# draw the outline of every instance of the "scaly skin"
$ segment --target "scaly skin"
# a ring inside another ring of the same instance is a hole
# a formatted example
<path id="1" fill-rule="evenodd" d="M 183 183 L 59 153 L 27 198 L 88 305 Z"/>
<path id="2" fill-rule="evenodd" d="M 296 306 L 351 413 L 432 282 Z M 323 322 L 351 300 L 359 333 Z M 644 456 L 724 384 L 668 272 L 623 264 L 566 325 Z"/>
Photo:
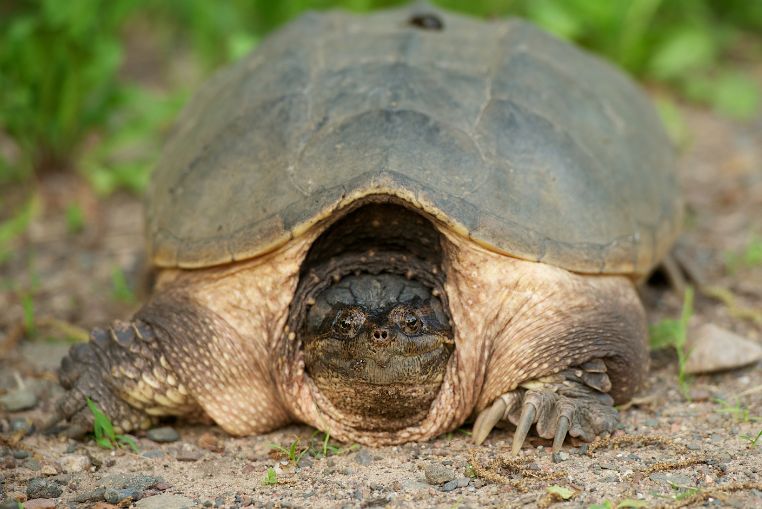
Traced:
<path id="1" fill-rule="evenodd" d="M 209 416 L 232 435 L 261 434 L 297 420 L 319 428 L 340 439 L 374 446 L 424 440 L 458 427 L 471 416 L 493 407 L 498 399 L 508 403 L 492 412 L 491 420 L 506 419 L 527 428 L 535 421 L 542 436 L 556 436 L 561 414 L 570 421 L 570 433 L 586 439 L 611 429 L 615 421 L 611 403 L 629 400 L 647 371 L 646 321 L 631 280 L 617 276 L 584 276 L 539 263 L 528 262 L 491 252 L 442 229 L 445 282 L 456 347 L 445 368 L 443 384 L 420 423 L 393 430 L 362 430 L 328 400 L 305 371 L 303 351 L 293 334 L 284 333 L 290 302 L 298 281 L 300 264 L 318 231 L 297 240 L 266 257 L 219 268 L 189 271 L 163 271 L 154 297 L 136 314 L 131 327 L 120 324 L 114 334 L 93 333 L 91 344 L 74 348 L 62 366 L 62 379 L 70 391 L 60 410 L 80 423 L 87 418 L 82 399 L 87 394 L 103 407 L 123 432 L 145 427 L 162 415 Z M 600 358 L 605 369 L 593 362 Z"/>

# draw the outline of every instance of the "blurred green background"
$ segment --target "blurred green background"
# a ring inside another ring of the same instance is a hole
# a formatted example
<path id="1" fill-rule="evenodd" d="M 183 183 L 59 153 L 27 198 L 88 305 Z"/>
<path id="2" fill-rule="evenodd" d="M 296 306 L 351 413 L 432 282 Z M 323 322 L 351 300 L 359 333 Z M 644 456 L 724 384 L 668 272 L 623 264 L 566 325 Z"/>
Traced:
<path id="1" fill-rule="evenodd" d="M 337 6 L 359 12 L 406 3 L 386 0 L 215 0 L 5 0 L 0 3 L 0 186 L 14 185 L 50 171 L 75 171 L 86 177 L 96 191 L 105 195 L 119 188 L 141 193 L 169 125 L 193 89 L 214 69 L 250 51 L 266 33 L 308 8 L 323 9 Z M 679 135 L 679 115 L 673 101 L 689 101 L 714 109 L 717 113 L 742 121 L 758 116 L 760 108 L 759 74 L 762 60 L 762 0 L 439 0 L 442 7 L 488 18 L 521 15 L 565 39 L 572 40 L 618 63 L 659 93 L 661 109 L 671 130 Z"/>

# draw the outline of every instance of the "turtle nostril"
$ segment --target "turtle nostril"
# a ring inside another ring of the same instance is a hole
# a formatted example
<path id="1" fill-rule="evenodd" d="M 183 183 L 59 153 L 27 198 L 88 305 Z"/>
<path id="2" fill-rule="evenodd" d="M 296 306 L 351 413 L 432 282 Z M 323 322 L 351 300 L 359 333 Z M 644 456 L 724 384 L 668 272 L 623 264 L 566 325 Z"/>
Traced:
<path id="1" fill-rule="evenodd" d="M 377 340 L 386 340 L 388 337 L 388 331 L 385 329 L 375 329 L 373 333 L 373 337 Z"/>

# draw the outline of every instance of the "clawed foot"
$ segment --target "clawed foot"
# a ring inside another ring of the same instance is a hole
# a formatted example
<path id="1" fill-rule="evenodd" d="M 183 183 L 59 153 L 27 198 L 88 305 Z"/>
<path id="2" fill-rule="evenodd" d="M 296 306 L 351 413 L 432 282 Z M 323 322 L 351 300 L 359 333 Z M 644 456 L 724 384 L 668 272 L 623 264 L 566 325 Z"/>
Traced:
<path id="1" fill-rule="evenodd" d="M 55 412 L 43 425 L 43 429 L 51 429 L 64 420 L 69 421 L 62 433 L 72 438 L 80 438 L 93 429 L 93 414 L 87 406 L 87 398 L 91 399 L 101 411 L 109 417 L 118 433 L 149 427 L 156 420 L 131 406 L 115 394 L 107 380 L 110 375 L 109 366 L 114 355 L 121 353 L 113 348 L 110 343 L 126 343 L 138 334 L 147 335 L 151 333 L 150 329 L 123 322 L 117 322 L 109 329 L 95 329 L 91 332 L 90 342 L 74 345 L 64 359 L 59 373 L 61 384 L 67 391 L 57 402 Z"/>
<path id="2" fill-rule="evenodd" d="M 613 407 L 613 399 L 606 393 L 612 388 L 603 360 L 597 359 L 574 368 L 570 368 L 552 376 L 526 382 L 517 389 L 502 395 L 478 415 L 473 430 L 473 439 L 477 445 L 481 444 L 499 421 L 507 420 L 516 426 L 511 453 L 518 454 L 533 423 L 539 437 L 553 439 L 553 452 L 560 450 L 567 435 L 591 441 L 600 434 L 612 432 L 617 424 L 617 412 Z"/>

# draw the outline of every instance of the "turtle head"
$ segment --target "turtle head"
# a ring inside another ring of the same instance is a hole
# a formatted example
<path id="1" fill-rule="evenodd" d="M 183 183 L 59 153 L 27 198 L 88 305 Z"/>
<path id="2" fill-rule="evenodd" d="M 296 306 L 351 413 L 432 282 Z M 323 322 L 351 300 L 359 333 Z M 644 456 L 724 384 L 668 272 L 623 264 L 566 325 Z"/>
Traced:
<path id="1" fill-rule="evenodd" d="M 302 331 L 305 367 L 321 392 L 343 416 L 360 418 L 365 429 L 393 430 L 413 425 L 423 420 L 443 381 L 447 363 L 454 349 L 453 332 L 441 301 L 425 284 L 395 274 L 361 274 L 347 276 L 319 293 L 308 310 Z"/>

